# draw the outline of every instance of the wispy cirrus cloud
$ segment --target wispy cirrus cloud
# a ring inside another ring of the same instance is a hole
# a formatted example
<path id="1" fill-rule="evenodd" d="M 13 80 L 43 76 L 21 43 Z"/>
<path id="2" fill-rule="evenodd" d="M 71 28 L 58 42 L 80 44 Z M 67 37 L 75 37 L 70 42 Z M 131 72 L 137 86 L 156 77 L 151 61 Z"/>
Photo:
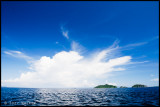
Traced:
<path id="1" fill-rule="evenodd" d="M 140 62 L 131 62 L 128 64 L 137 64 L 146 63 L 150 61 L 140 61 L 142 62 L 138 61 Z"/>
<path id="2" fill-rule="evenodd" d="M 124 50 L 127 50 L 134 49 L 134 48 L 142 46 L 152 42 L 155 40 L 159 39 L 159 36 L 154 36 L 154 37 L 142 42 L 134 43 L 128 44 L 124 46 L 122 46 L 118 49 Z"/>
<path id="3" fill-rule="evenodd" d="M 34 60 L 32 57 L 28 56 L 25 54 L 19 51 L 9 50 L 8 51 L 4 51 L 5 54 L 8 55 L 9 55 L 16 58 L 21 58 L 25 60 L 30 63 L 31 62 Z"/>
<path id="4" fill-rule="evenodd" d="M 84 47 L 77 42 L 73 41 L 71 43 L 71 50 L 74 51 L 78 52 L 79 53 L 84 53 L 82 52 L 86 51 Z"/>
<path id="5" fill-rule="evenodd" d="M 128 44 L 124 46 L 120 46 L 119 49 L 120 50 L 122 51 L 127 50 L 135 49 L 136 48 L 147 44 L 149 42 L 138 42 L 140 43 L 136 43 Z"/>
<path id="6" fill-rule="evenodd" d="M 69 36 L 68 35 L 69 31 L 64 28 L 65 27 L 61 26 L 61 30 L 62 34 L 65 38 L 69 39 Z"/>
<path id="7" fill-rule="evenodd" d="M 123 47 L 124 48 L 135 47 L 147 44 L 149 42 L 141 42 L 137 43 L 129 44 Z"/>

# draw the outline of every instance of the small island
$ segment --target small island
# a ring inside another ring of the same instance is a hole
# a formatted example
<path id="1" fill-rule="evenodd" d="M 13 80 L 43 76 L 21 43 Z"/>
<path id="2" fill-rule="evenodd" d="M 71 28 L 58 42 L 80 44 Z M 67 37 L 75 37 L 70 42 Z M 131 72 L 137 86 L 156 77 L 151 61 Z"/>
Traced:
<path id="1" fill-rule="evenodd" d="M 141 88 L 146 87 L 148 86 L 140 84 L 136 84 L 131 87 L 133 88 Z"/>
<path id="2" fill-rule="evenodd" d="M 94 88 L 117 88 L 117 86 L 105 84 L 106 85 L 99 85 Z"/>
<path id="3" fill-rule="evenodd" d="M 120 86 L 120 88 L 128 88 L 125 86 Z"/>

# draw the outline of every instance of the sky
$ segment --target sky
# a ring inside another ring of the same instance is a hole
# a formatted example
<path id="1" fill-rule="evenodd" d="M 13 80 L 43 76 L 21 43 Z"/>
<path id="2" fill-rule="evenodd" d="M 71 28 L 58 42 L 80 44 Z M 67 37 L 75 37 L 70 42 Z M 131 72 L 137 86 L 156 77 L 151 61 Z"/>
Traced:
<path id="1" fill-rule="evenodd" d="M 159 86 L 159 1 L 2 1 L 1 4 L 1 79 L 2 86 L 11 87 L 45 88 L 91 88 L 101 84 L 109 84 L 119 86 L 125 86 L 130 87 L 136 84 L 144 84 L 148 86 Z"/>

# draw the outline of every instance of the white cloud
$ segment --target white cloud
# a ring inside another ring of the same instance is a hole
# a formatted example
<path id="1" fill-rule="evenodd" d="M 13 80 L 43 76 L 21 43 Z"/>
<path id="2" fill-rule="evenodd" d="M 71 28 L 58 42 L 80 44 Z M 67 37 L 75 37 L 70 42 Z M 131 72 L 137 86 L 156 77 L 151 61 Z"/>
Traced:
<path id="1" fill-rule="evenodd" d="M 124 48 L 130 47 L 134 47 L 144 45 L 148 43 L 149 42 L 141 42 L 139 43 L 135 43 L 126 45 Z"/>
<path id="2" fill-rule="evenodd" d="M 71 46 L 72 51 L 75 51 L 79 53 L 83 53 L 85 50 L 85 48 L 81 45 L 78 43 L 74 41 L 72 41 Z"/>
<path id="3" fill-rule="evenodd" d="M 149 43 L 154 41 L 155 40 L 159 39 L 159 36 L 154 36 L 154 37 L 147 40 L 143 42 L 135 43 L 129 44 L 122 47 L 121 46 L 121 50 L 125 50 L 132 49 L 132 48 L 140 46 L 145 45 Z"/>
<path id="4" fill-rule="evenodd" d="M 125 50 L 129 50 L 146 44 L 149 42 L 140 42 L 138 43 L 129 44 L 118 48 L 122 51 Z"/>
<path id="5" fill-rule="evenodd" d="M 69 31 L 62 31 L 63 36 L 64 36 L 68 39 L 69 39 L 68 32 Z"/>
<path id="6" fill-rule="evenodd" d="M 63 28 L 65 27 L 61 26 L 62 35 L 66 38 L 69 39 L 68 32 L 69 34 L 69 31 Z"/>
<path id="7" fill-rule="evenodd" d="M 159 81 L 159 78 L 153 78 L 155 79 L 151 79 L 151 81 L 157 81 L 155 82 Z"/>
<path id="8" fill-rule="evenodd" d="M 131 62 L 127 64 L 137 64 L 146 63 L 150 61 L 143 61 L 141 62 Z"/>
<path id="9" fill-rule="evenodd" d="M 4 86 L 17 87 L 21 87 L 50 88 L 61 88 L 70 87 L 68 88 L 75 87 L 93 87 L 99 84 L 102 84 L 99 82 L 106 79 L 108 75 L 106 74 L 112 72 L 117 71 L 121 71 L 126 69 L 120 66 L 122 65 L 126 65 L 130 62 L 131 58 L 131 56 L 124 56 L 110 59 L 108 55 L 110 53 L 111 53 L 117 49 L 117 47 L 110 47 L 110 48 L 100 51 L 93 55 L 89 58 L 85 56 L 80 55 L 79 52 L 73 50 L 68 52 L 64 51 L 62 51 L 56 54 L 52 57 L 51 58 L 46 56 L 44 56 L 30 64 L 30 66 L 32 69 L 32 71 L 28 71 L 27 73 L 22 73 L 20 77 L 18 78 L 7 80 L 2 81 Z M 72 47 L 74 50 L 74 45 L 76 48 L 76 42 Z M 107 59 L 105 58 L 109 59 L 110 60 L 106 61 L 102 59 Z M 10 52 L 9 52 L 9 54 L 14 54 Z"/>
<path id="10" fill-rule="evenodd" d="M 31 62 L 33 61 L 33 58 L 29 56 L 28 56 L 23 53 L 19 51 L 16 51 L 11 50 L 7 51 L 4 51 L 4 53 L 13 57 L 20 58 L 24 59 L 25 60 L 30 63 Z"/>

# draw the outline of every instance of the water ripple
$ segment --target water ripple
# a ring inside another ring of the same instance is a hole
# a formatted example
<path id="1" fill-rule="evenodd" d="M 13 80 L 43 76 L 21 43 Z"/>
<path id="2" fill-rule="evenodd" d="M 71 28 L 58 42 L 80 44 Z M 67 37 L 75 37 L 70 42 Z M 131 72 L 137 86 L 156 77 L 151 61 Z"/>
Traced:
<path id="1" fill-rule="evenodd" d="M 119 89 L 121 88 L 113 89 L 50 89 L 42 88 L 44 89 L 28 88 L 1 88 L 1 105 L 4 106 L 53 106 L 151 106 L 149 105 L 159 106 L 159 87 L 155 87 L 153 88 L 131 88 Z"/>

